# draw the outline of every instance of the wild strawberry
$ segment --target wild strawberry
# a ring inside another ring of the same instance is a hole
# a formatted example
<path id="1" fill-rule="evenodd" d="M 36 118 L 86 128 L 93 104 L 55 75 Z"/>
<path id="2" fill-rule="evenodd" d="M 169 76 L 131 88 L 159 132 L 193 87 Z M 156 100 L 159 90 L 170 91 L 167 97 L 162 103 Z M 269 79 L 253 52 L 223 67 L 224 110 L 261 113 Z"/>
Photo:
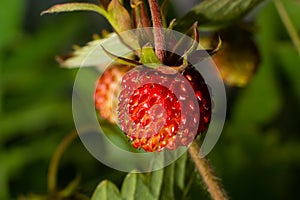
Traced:
<path id="1" fill-rule="evenodd" d="M 176 149 L 180 146 L 186 146 L 190 144 L 198 134 L 207 130 L 211 115 L 211 101 L 208 89 L 202 77 L 198 71 L 191 67 L 187 67 L 183 72 L 179 73 L 170 67 L 161 67 L 154 69 L 143 67 L 138 67 L 125 74 L 122 80 L 122 90 L 119 97 L 119 105 L 118 112 L 119 122 L 122 129 L 129 139 L 132 144 L 135 148 L 142 148 L 146 151 L 159 151 L 165 148 L 172 149 Z"/>
<path id="2" fill-rule="evenodd" d="M 202 38 L 200 43 L 205 47 L 210 47 L 215 45 L 215 38 L 220 35 L 222 39 L 222 46 L 216 54 L 212 58 L 214 62 L 218 68 L 224 82 L 228 85 L 234 87 L 243 87 L 247 85 L 252 79 L 255 73 L 257 72 L 260 60 L 258 49 L 253 39 L 252 33 L 245 29 L 240 27 L 235 26 L 233 27 L 228 27 L 211 36 L 203 37 Z"/>
<path id="3" fill-rule="evenodd" d="M 123 75 L 131 68 L 130 66 L 122 65 L 111 65 L 110 67 L 105 70 L 103 74 L 99 77 L 96 83 L 96 87 L 94 95 L 95 106 L 98 111 L 99 111 L 100 117 L 107 120 L 112 123 L 116 123 L 117 115 L 116 109 L 118 105 L 118 97 L 121 90 L 121 80 Z"/>
<path id="4" fill-rule="evenodd" d="M 206 131 L 208 128 L 210 122 L 211 116 L 211 109 L 212 105 L 209 90 L 201 74 L 194 68 L 188 67 L 183 71 L 183 75 L 189 82 L 191 84 L 193 88 L 198 101 L 199 106 L 200 116 L 201 118 L 199 122 L 198 133 L 202 133 Z"/>

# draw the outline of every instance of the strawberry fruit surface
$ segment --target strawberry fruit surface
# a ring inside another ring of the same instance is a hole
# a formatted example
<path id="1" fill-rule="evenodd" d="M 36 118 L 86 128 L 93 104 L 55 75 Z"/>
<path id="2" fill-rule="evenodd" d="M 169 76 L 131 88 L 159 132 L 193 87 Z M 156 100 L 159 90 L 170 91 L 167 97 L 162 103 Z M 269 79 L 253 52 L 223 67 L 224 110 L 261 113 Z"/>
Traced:
<path id="1" fill-rule="evenodd" d="M 176 149 L 181 146 L 188 146 L 195 138 L 199 134 L 207 130 L 211 115 L 211 101 L 208 89 L 201 74 L 194 67 L 188 67 L 181 72 L 176 71 L 170 67 L 165 66 L 154 69 L 143 66 L 135 68 L 126 73 L 122 79 L 122 90 L 119 97 L 119 102 L 118 115 L 121 128 L 127 136 L 134 147 L 143 149 L 150 152 L 163 150 L 165 148 L 172 150 Z"/>

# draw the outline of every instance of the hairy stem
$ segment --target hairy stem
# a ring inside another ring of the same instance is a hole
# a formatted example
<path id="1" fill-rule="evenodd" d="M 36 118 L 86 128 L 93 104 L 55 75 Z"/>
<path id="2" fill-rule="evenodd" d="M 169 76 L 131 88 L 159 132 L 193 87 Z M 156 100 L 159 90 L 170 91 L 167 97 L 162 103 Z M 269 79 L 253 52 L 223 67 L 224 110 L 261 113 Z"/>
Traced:
<path id="1" fill-rule="evenodd" d="M 144 2 L 143 0 L 143 2 L 140 6 L 140 10 L 142 25 L 144 27 L 150 27 L 150 22 L 146 9 Z"/>
<path id="2" fill-rule="evenodd" d="M 153 26 L 154 28 L 154 38 L 155 48 L 155 52 L 157 56 L 162 63 L 164 63 L 166 59 L 165 49 L 166 49 L 165 43 L 165 39 L 163 31 L 163 25 L 161 13 L 159 4 L 157 0 L 148 0 L 151 14 Z"/>
<path id="3" fill-rule="evenodd" d="M 199 148 L 198 144 L 194 141 L 189 148 L 189 151 L 190 155 L 194 162 L 198 171 L 202 177 L 205 184 L 206 184 L 208 192 L 209 192 L 213 200 L 228 200 L 228 197 L 219 180 L 215 175 L 213 170 L 209 162 L 205 157 L 201 158 L 199 155 Z"/>
<path id="4" fill-rule="evenodd" d="M 274 0 L 275 5 L 278 12 L 283 23 L 286 28 L 288 33 L 291 38 L 293 43 L 297 50 L 299 55 L 300 55 L 300 38 L 295 27 L 292 22 L 281 0 Z"/>
<path id="5" fill-rule="evenodd" d="M 57 173 L 59 162 L 62 156 L 66 149 L 69 145 L 77 136 L 77 132 L 75 131 L 73 131 L 63 139 L 57 148 L 50 162 L 48 173 L 48 190 L 50 193 L 56 191 L 57 179 Z"/>

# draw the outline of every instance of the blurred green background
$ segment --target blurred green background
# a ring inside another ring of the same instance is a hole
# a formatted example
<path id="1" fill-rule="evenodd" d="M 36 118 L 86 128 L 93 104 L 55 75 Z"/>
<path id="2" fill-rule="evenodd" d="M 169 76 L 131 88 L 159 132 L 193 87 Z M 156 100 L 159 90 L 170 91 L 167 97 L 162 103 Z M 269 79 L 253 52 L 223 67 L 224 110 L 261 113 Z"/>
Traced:
<path id="1" fill-rule="evenodd" d="M 21 0 L 7 1 L 1 0 L 0 30 L 0 199 L 14 199 L 21 195 L 33 194 L 47 194 L 47 172 L 51 157 L 60 141 L 74 129 L 71 105 L 72 86 L 77 70 L 62 69 L 55 61 L 55 55 L 70 51 L 73 44 L 83 45 L 92 39 L 94 33 L 100 33 L 103 28 L 110 30 L 104 18 L 93 13 L 74 13 L 40 16 L 41 11 L 57 3 L 66 2 L 57 0 L 46 1 L 30 0 Z M 261 63 L 257 73 L 249 85 L 242 89 L 228 88 L 228 116 L 221 138 L 209 156 L 216 171 L 232 199 L 296 199 L 300 176 L 300 77 L 300 57 L 292 44 L 272 2 L 268 2 L 256 13 L 255 22 L 256 27 L 255 38 L 261 54 Z M 60 165 L 58 177 L 59 189 L 63 187 L 79 174 L 81 175 L 80 191 L 89 196 L 100 181 L 107 178 L 119 185 L 126 174 L 106 167 L 93 158 L 85 149 L 80 141 L 76 140 L 65 153 Z M 286 0 L 285 5 L 299 33 L 300 31 L 300 3 L 294 0 Z M 191 198 L 202 192 L 198 183 L 193 183 Z"/>

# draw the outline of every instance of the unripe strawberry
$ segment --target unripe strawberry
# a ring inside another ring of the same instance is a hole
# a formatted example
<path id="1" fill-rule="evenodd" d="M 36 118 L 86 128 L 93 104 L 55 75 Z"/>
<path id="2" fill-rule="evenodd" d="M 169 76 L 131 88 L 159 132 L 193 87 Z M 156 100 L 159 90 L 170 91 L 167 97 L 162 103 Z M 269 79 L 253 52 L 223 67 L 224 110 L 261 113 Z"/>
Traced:
<path id="1" fill-rule="evenodd" d="M 132 68 L 132 67 L 124 65 L 120 65 L 114 64 L 107 68 L 104 72 L 98 79 L 96 83 L 96 87 L 94 95 L 95 106 L 96 108 L 99 112 L 101 118 L 105 119 L 114 124 L 116 123 L 117 116 L 117 112 L 116 112 L 118 105 L 118 97 L 121 90 L 121 81 L 122 77 L 126 72 Z"/>
<path id="2" fill-rule="evenodd" d="M 204 47 L 208 47 L 214 46 L 214 39 L 218 34 L 222 39 L 222 46 L 216 54 L 212 56 L 212 58 L 218 68 L 223 79 L 226 84 L 230 86 L 243 87 L 249 83 L 257 70 L 260 60 L 258 49 L 252 37 L 252 33 L 248 31 L 238 27 L 229 27 L 226 29 L 222 30 L 211 37 L 202 37 L 201 43 Z"/>

